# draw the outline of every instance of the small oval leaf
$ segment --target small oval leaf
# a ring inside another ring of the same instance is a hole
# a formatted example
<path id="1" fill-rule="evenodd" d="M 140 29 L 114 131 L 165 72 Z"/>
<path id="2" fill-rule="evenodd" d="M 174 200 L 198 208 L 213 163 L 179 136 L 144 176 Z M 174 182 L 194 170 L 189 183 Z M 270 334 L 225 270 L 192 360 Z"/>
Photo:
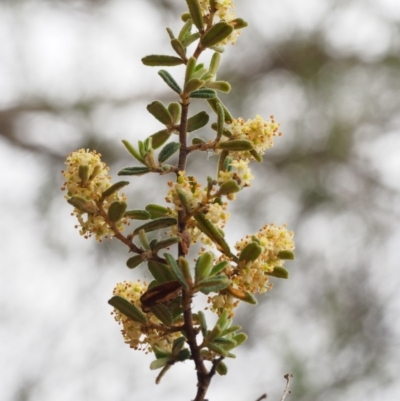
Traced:
<path id="1" fill-rule="evenodd" d="M 193 98 L 198 98 L 209 99 L 216 98 L 216 93 L 213 89 L 203 88 L 201 89 L 200 89 L 190 93 L 190 97 Z"/>
<path id="2" fill-rule="evenodd" d="M 122 169 L 118 172 L 119 177 L 120 176 L 140 175 L 142 175 L 150 172 L 150 169 L 147 167 L 126 167 Z"/>
<path id="3" fill-rule="evenodd" d="M 229 24 L 225 22 L 219 22 L 212 26 L 206 34 L 202 37 L 201 41 L 201 45 L 205 47 L 210 47 L 216 45 L 225 39 L 233 32 L 234 28 Z"/>
<path id="4" fill-rule="evenodd" d="M 147 106 L 147 110 L 159 121 L 163 124 L 167 126 L 172 126 L 174 123 L 171 115 L 167 108 L 159 101 L 155 101 L 153 102 Z"/>
<path id="5" fill-rule="evenodd" d="M 112 306 L 120 312 L 129 318 L 142 324 L 147 324 L 147 319 L 145 315 L 139 309 L 124 298 L 119 296 L 114 296 L 107 302 Z"/>
<path id="6" fill-rule="evenodd" d="M 216 148 L 231 151 L 246 151 L 253 150 L 253 144 L 251 141 L 242 139 L 238 139 L 234 140 L 230 140 L 221 142 L 218 142 Z"/>
<path id="7" fill-rule="evenodd" d="M 128 268 L 132 269 L 138 266 L 142 263 L 143 263 L 143 259 L 142 259 L 141 255 L 137 255 L 132 257 L 127 260 L 126 264 Z"/>
<path id="8" fill-rule="evenodd" d="M 164 146 L 164 147 L 159 154 L 158 158 L 158 162 L 161 163 L 165 162 L 167 160 L 180 149 L 180 143 L 175 142 L 171 142 Z"/>
<path id="9" fill-rule="evenodd" d="M 155 204 L 150 204 L 145 207 L 146 211 L 150 213 L 151 218 L 153 219 L 161 217 L 164 217 L 169 214 L 169 209 L 163 206 Z"/>
<path id="10" fill-rule="evenodd" d="M 118 182 L 109 187 L 107 190 L 102 193 L 101 200 L 102 201 L 107 198 L 107 197 L 112 195 L 124 187 L 130 184 L 129 183 L 128 181 L 121 181 L 119 182 Z"/>
<path id="11" fill-rule="evenodd" d="M 169 227 L 177 224 L 177 219 L 172 217 L 160 217 L 162 218 L 155 219 L 142 225 L 141 226 L 136 228 L 133 233 L 134 235 L 138 235 L 139 231 L 143 229 L 146 233 L 147 232 L 153 231 Z"/>
<path id="12" fill-rule="evenodd" d="M 209 119 L 209 115 L 204 111 L 202 111 L 188 119 L 187 132 L 192 132 L 199 129 L 203 127 L 208 123 Z"/>
<path id="13" fill-rule="evenodd" d="M 177 83 L 168 71 L 164 70 L 160 70 L 158 73 L 167 85 L 173 90 L 177 93 L 179 94 L 181 93 L 181 89 Z"/>
<path id="14" fill-rule="evenodd" d="M 282 267 L 275 267 L 273 271 L 271 272 L 267 272 L 264 274 L 271 276 L 279 278 L 288 279 L 289 277 L 289 271 Z"/>
<path id="15" fill-rule="evenodd" d="M 175 66 L 179 65 L 184 64 L 184 60 L 180 58 L 174 56 L 164 55 L 150 55 L 142 58 L 142 63 L 147 66 Z"/>
<path id="16" fill-rule="evenodd" d="M 127 206 L 126 202 L 122 201 L 113 201 L 109 207 L 108 212 L 108 217 L 112 222 L 116 222 L 120 220 L 123 217 L 126 210 Z"/>

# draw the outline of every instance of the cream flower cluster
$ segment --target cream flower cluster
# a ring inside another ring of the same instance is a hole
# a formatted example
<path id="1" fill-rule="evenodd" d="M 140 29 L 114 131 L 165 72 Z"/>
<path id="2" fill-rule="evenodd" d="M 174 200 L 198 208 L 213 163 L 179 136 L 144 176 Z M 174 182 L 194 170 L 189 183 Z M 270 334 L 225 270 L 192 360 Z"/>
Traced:
<path id="1" fill-rule="evenodd" d="M 99 242 L 103 238 L 111 237 L 115 234 L 101 215 L 97 203 L 105 190 L 111 186 L 110 177 L 108 174 L 109 169 L 104 162 L 101 161 L 101 155 L 95 151 L 81 149 L 69 154 L 66 160 L 67 170 L 62 172 L 66 180 L 61 190 L 67 190 L 67 194 L 64 198 L 68 199 L 74 196 L 78 196 L 84 199 L 88 202 L 90 213 L 75 208 L 73 214 L 76 215 L 80 225 L 80 234 L 87 238 L 94 234 Z M 102 206 L 106 214 L 110 205 L 113 201 L 125 201 L 126 197 L 122 194 L 114 193 L 105 199 Z M 122 231 L 125 225 L 129 224 L 127 219 L 123 218 L 116 224 L 118 229 Z"/>
<path id="2" fill-rule="evenodd" d="M 167 352 L 171 352 L 173 341 L 180 336 L 178 332 L 165 335 L 164 333 L 156 329 L 153 325 L 159 325 L 162 323 L 151 313 L 145 313 L 149 323 L 145 325 L 130 319 L 115 308 L 112 313 L 117 322 L 122 325 L 121 332 L 126 343 L 133 349 L 146 350 L 151 352 L 154 347 Z M 129 282 L 125 281 L 117 284 L 113 291 L 113 295 L 122 297 L 128 301 L 141 311 L 140 297 L 147 291 L 147 285 L 140 282 Z"/>
<path id="3" fill-rule="evenodd" d="M 220 171 L 217 181 L 219 185 L 220 185 L 229 180 L 234 179 L 238 184 L 242 188 L 251 186 L 251 182 L 254 178 L 248 165 L 250 161 L 249 159 L 241 159 L 239 160 L 233 160 L 230 164 L 232 169 L 229 171 Z"/>
<path id="4" fill-rule="evenodd" d="M 215 14 L 220 20 L 229 23 L 237 18 L 234 9 L 234 2 L 231 0 L 215 0 L 215 6 L 216 10 Z M 240 34 L 240 30 L 235 30 L 225 39 L 218 45 L 225 45 L 229 43 L 235 44 L 237 39 Z M 211 9 L 209 0 L 201 0 L 199 1 L 202 12 L 204 16 L 209 16 Z"/>
<path id="5" fill-rule="evenodd" d="M 186 176 L 184 172 L 180 172 L 177 182 L 169 182 L 170 189 L 167 194 L 166 198 L 166 202 L 175 204 L 175 213 L 177 213 L 184 208 L 178 195 L 178 190 L 183 192 L 190 206 L 193 211 L 200 207 L 200 208 L 204 208 L 205 217 L 209 220 L 218 228 L 223 229 L 230 216 L 226 211 L 227 207 L 227 203 L 210 203 L 207 197 L 207 191 L 203 188 L 201 186 L 193 176 Z M 192 244 L 196 243 L 199 239 L 205 245 L 214 246 L 213 242 L 197 228 L 196 221 L 191 217 L 187 222 L 186 230 L 190 235 L 190 240 Z M 174 226 L 172 231 L 177 228 Z"/>
<path id="6" fill-rule="evenodd" d="M 265 226 L 252 236 L 248 236 L 236 243 L 235 248 L 238 252 L 238 256 L 250 242 L 255 242 L 262 248 L 262 252 L 256 260 L 252 261 L 242 261 L 236 266 L 229 264 L 225 272 L 232 282 L 232 293 L 237 292 L 244 295 L 244 290 L 254 294 L 262 294 L 273 287 L 269 282 L 269 276 L 265 273 L 271 273 L 277 267 L 282 267 L 285 261 L 279 258 L 278 254 L 282 251 L 294 251 L 293 232 L 289 232 L 285 225 L 279 227 L 273 224 Z M 212 305 L 211 309 L 220 314 L 223 310 L 227 310 L 232 314 L 233 309 L 238 305 L 238 301 L 231 293 L 223 292 L 209 299 Z M 220 259 L 227 259 L 224 254 Z"/>
<path id="7" fill-rule="evenodd" d="M 250 119 L 246 121 L 242 118 L 234 119 L 231 124 L 229 124 L 225 127 L 231 132 L 232 136 L 229 138 L 223 137 L 222 140 L 237 139 L 247 140 L 251 142 L 254 148 L 260 155 L 264 154 L 266 149 L 273 147 L 273 138 L 276 136 L 280 136 L 283 134 L 279 131 L 280 125 L 274 120 L 274 116 L 270 116 L 270 121 L 264 121 L 259 114 L 254 119 Z M 232 152 L 233 157 L 244 158 L 252 158 L 250 152 L 246 151 Z"/>
<path id="8" fill-rule="evenodd" d="M 272 224 L 265 226 L 252 236 L 246 236 L 246 238 L 241 240 L 236 243 L 235 248 L 239 255 L 244 248 L 251 242 L 256 241 L 261 247 L 263 251 L 255 261 L 249 261 L 244 264 L 240 262 L 238 268 L 238 274 L 233 277 L 233 281 L 238 288 L 249 291 L 254 294 L 258 293 L 262 293 L 267 290 L 268 276 L 264 273 L 273 272 L 274 268 L 283 266 L 284 260 L 279 258 L 278 254 L 282 251 L 294 251 L 293 232 L 289 232 L 285 225 L 279 226 Z"/>

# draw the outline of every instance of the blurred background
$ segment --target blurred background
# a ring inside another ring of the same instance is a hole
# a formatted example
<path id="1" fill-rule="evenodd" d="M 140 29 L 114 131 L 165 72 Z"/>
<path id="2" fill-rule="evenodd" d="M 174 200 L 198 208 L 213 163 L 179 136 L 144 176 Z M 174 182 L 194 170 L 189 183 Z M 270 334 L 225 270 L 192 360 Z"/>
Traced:
<path id="1" fill-rule="evenodd" d="M 235 46 L 227 46 L 218 77 L 232 82 L 232 93 L 222 98 L 232 113 L 245 119 L 274 114 L 284 134 L 266 154 L 264 164 L 251 167 L 256 178 L 253 187 L 239 194 L 237 202 L 232 204 L 228 239 L 232 242 L 268 223 L 285 224 L 295 232 L 296 260 L 288 265 L 292 277 L 287 281 L 275 281 L 274 289 L 259 298 L 259 306 L 241 305 L 236 319 L 251 337 L 237 352 L 238 359 L 228 361 L 229 375 L 213 379 L 209 400 L 253 401 L 266 391 L 270 400 L 280 400 L 285 384 L 283 374 L 293 372 L 292 394 L 287 400 L 306 401 L 400 400 L 399 250 L 400 246 L 400 6 L 399 0 L 236 0 L 237 14 L 249 22 Z M 153 100 L 177 101 L 158 76 L 156 68 L 143 67 L 140 58 L 151 53 L 173 53 L 164 27 L 180 28 L 179 15 L 186 9 L 184 0 L 0 0 L 0 114 L 1 218 L 0 399 L 5 401 L 136 400 L 191 400 L 195 395 L 195 373 L 190 363 L 173 367 L 158 387 L 153 383 L 157 373 L 148 369 L 153 356 L 131 350 L 124 344 L 107 302 L 116 282 L 136 277 L 124 264 L 129 254 L 116 240 L 100 244 L 80 237 L 61 189 L 63 163 L 67 154 L 82 147 L 100 151 L 114 178 L 121 167 L 135 164 L 119 141 L 127 139 L 134 143 L 162 128 L 144 108 Z M 131 208 L 140 208 L 156 198 L 162 201 L 166 187 L 158 182 L 155 190 L 146 176 L 134 179 L 126 191 Z M 200 154 L 187 166 L 190 173 L 215 171 L 216 157 Z M 196 132 L 200 137 L 211 138 L 211 133 L 206 130 Z M 179 78 L 182 68 L 170 70 Z M 204 107 L 198 100 L 193 110 Z"/>

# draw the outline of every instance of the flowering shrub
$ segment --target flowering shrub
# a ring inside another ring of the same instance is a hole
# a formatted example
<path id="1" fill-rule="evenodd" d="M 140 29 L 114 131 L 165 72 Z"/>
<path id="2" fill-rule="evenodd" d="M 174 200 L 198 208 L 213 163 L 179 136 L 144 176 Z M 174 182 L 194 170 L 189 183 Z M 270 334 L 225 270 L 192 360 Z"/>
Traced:
<path id="1" fill-rule="evenodd" d="M 238 241 L 233 250 L 225 240 L 224 228 L 229 216 L 228 207 L 241 191 L 250 187 L 254 178 L 249 167 L 250 163 L 261 162 L 265 152 L 273 146 L 274 138 L 282 134 L 272 115 L 267 122 L 258 115 L 253 119 L 233 118 L 216 93 L 231 91 L 230 83 L 216 79 L 222 51 L 227 43 L 235 43 L 241 29 L 246 27 L 247 23 L 235 15 L 233 2 L 229 0 L 185 0 L 189 10 L 182 15 L 183 26 L 176 36 L 168 27 L 172 49 L 177 55 L 152 55 L 142 58 L 144 65 L 167 67 L 184 65 L 185 77 L 182 87 L 165 68 L 158 71 L 159 76 L 177 96 L 177 101 L 165 105 L 158 100 L 147 105 L 147 109 L 164 127 L 135 146 L 124 140 L 123 144 L 136 161 L 136 165 L 124 168 L 118 174 L 122 176 L 140 176 L 146 174 L 172 175 L 166 190 L 165 205 L 149 204 L 144 210 L 128 209 L 126 196 L 119 192 L 130 182 L 122 181 L 111 184 L 109 170 L 96 151 L 81 149 L 67 156 L 64 188 L 68 202 L 74 207 L 73 214 L 77 217 L 80 234 L 87 238 L 93 235 L 100 241 L 104 238 L 115 238 L 123 242 L 134 255 L 126 261 L 129 268 L 146 265 L 152 277 L 152 282 L 123 282 L 116 285 L 109 303 L 113 308 L 113 316 L 122 327 L 123 338 L 131 348 L 153 353 L 155 358 L 150 369 L 161 369 L 156 382 L 176 363 L 191 359 L 195 365 L 198 381 L 196 401 L 204 400 L 210 382 L 215 373 L 226 374 L 228 369 L 223 359 L 235 357 L 232 351 L 247 339 L 240 326 L 232 325 L 235 309 L 241 302 L 257 305 L 256 295 L 273 288 L 269 277 L 288 278 L 288 272 L 284 266 L 285 260 L 294 258 L 293 233 L 288 231 L 285 226 L 265 225 L 256 233 Z M 219 156 L 216 177 L 209 177 L 203 184 L 193 175 L 187 173 L 187 159 L 193 152 L 213 152 Z M 214 140 L 205 141 L 199 133 L 188 143 L 191 134 L 207 126 L 211 117 L 205 110 L 189 117 L 191 101 L 201 101 L 214 113 L 209 132 L 215 132 Z M 194 309 L 192 298 L 203 293 L 207 298 L 208 310 L 219 315 L 216 324 L 209 329 L 204 311 Z M 203 245 L 193 267 L 188 260 L 191 246 L 199 241 Z M 205 50 L 214 51 L 210 63 L 207 67 L 198 60 Z M 178 154 L 178 163 L 173 165 L 166 163 L 174 154 Z M 192 55 L 188 55 L 189 46 L 194 49 Z M 168 251 L 175 246 L 177 251 Z"/>

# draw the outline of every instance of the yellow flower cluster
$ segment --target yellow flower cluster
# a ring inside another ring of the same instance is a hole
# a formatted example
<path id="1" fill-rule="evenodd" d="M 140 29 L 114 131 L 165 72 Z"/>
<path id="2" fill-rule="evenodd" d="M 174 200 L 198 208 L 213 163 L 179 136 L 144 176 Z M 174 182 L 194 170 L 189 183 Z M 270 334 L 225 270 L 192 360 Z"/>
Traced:
<path id="1" fill-rule="evenodd" d="M 220 171 L 217 181 L 219 185 L 220 185 L 229 180 L 234 179 L 238 184 L 242 188 L 251 186 L 251 182 L 254 178 L 248 165 L 250 161 L 249 159 L 241 159 L 239 160 L 233 160 L 229 165 L 233 168 L 229 171 Z"/>
<path id="2" fill-rule="evenodd" d="M 167 352 L 171 352 L 173 341 L 181 335 L 178 332 L 165 335 L 166 334 L 158 330 L 154 325 L 161 325 L 161 322 L 151 313 L 145 313 L 149 323 L 145 325 L 130 319 L 121 313 L 115 308 L 112 313 L 117 322 L 122 325 L 121 332 L 126 343 L 133 349 L 146 350 L 151 352 L 154 347 Z M 113 291 L 113 295 L 122 297 L 141 310 L 140 297 L 147 291 L 147 285 L 139 282 L 129 282 L 125 281 L 117 284 Z"/>
<path id="3" fill-rule="evenodd" d="M 294 251 L 293 232 L 289 232 L 285 225 L 279 226 L 272 224 L 265 226 L 252 236 L 248 236 L 236 243 L 235 248 L 238 252 L 238 256 L 250 242 L 256 242 L 262 249 L 261 254 L 253 261 L 240 261 L 236 267 L 229 263 L 226 269 L 225 274 L 232 280 L 232 293 L 236 291 L 242 294 L 247 291 L 253 294 L 258 294 L 263 293 L 273 287 L 269 282 L 269 276 L 265 273 L 271 273 L 277 267 L 282 267 L 285 261 L 277 255 L 282 251 Z M 233 314 L 232 310 L 237 306 L 238 302 L 230 293 L 224 292 L 211 298 L 212 309 L 218 313 L 222 312 L 225 308 Z M 226 256 L 222 256 L 220 260 L 227 260 Z"/>
<path id="4" fill-rule="evenodd" d="M 273 147 L 273 140 L 274 136 L 280 136 L 283 134 L 279 131 L 280 125 L 274 120 L 274 116 L 270 116 L 270 121 L 264 121 L 258 114 L 254 119 L 245 121 L 242 118 L 234 119 L 230 125 L 229 123 L 226 127 L 231 133 L 233 137 L 229 138 L 223 137 L 222 140 L 237 139 L 247 140 L 252 142 L 254 148 L 260 155 L 264 154 L 266 149 Z M 233 157 L 244 158 L 252 158 L 250 152 L 246 151 L 241 151 L 239 152 L 233 152 Z"/>
<path id="5" fill-rule="evenodd" d="M 233 280 L 238 288 L 249 291 L 254 294 L 258 293 L 262 293 L 267 290 L 266 285 L 268 282 L 268 276 L 264 273 L 273 271 L 275 267 L 280 267 L 284 265 L 284 260 L 278 257 L 279 252 L 284 251 L 294 251 L 294 243 L 293 239 L 294 233 L 288 231 L 285 225 L 279 226 L 272 224 L 266 225 L 256 233 L 253 237 L 249 236 L 237 242 L 235 247 L 239 255 L 246 246 L 256 238 L 263 251 L 255 261 L 249 261 L 244 265 L 241 261 L 238 266 L 239 271 L 237 276 Z"/>
<path id="6" fill-rule="evenodd" d="M 184 172 L 180 172 L 177 182 L 169 182 L 170 189 L 167 194 L 166 198 L 166 202 L 175 204 L 175 212 L 176 214 L 184 208 L 178 195 L 178 190 L 183 192 L 190 206 L 193 211 L 199 208 L 202 208 L 205 215 L 216 227 L 221 229 L 224 228 L 226 223 L 230 216 L 226 211 L 227 207 L 227 203 L 211 203 L 207 197 L 207 191 L 203 188 L 201 186 L 193 176 L 186 176 Z M 195 243 L 199 240 L 205 245 L 214 246 L 213 242 L 197 228 L 196 221 L 191 217 L 187 222 L 186 229 L 190 236 L 191 245 Z M 177 228 L 174 226 L 172 231 Z"/>
<path id="7" fill-rule="evenodd" d="M 229 23 L 236 19 L 236 15 L 234 9 L 234 4 L 232 0 L 215 0 L 215 7 L 216 9 L 215 14 L 219 19 L 219 20 L 224 22 Z M 225 45 L 229 43 L 235 44 L 237 39 L 240 34 L 240 30 L 235 30 L 225 39 L 218 45 Z M 211 12 L 210 1 L 208 0 L 201 0 L 199 1 L 202 12 L 204 16 L 208 16 Z"/>
<path id="8" fill-rule="evenodd" d="M 108 174 L 109 169 L 104 162 L 101 161 L 101 155 L 95 151 L 81 149 L 69 154 L 66 160 L 67 170 L 62 172 L 66 180 L 61 190 L 67 190 L 66 199 L 77 196 L 87 201 L 86 212 L 75 207 L 73 215 L 76 215 L 80 225 L 80 234 L 87 238 L 94 234 L 99 242 L 103 238 L 113 237 L 114 232 L 109 226 L 101 214 L 98 203 L 104 191 L 108 189 L 111 185 L 110 178 Z M 112 202 L 117 201 L 125 201 L 126 197 L 122 194 L 114 193 L 105 199 L 102 203 L 102 208 L 106 214 Z M 118 230 L 122 231 L 129 221 L 123 217 L 116 225 Z"/>

